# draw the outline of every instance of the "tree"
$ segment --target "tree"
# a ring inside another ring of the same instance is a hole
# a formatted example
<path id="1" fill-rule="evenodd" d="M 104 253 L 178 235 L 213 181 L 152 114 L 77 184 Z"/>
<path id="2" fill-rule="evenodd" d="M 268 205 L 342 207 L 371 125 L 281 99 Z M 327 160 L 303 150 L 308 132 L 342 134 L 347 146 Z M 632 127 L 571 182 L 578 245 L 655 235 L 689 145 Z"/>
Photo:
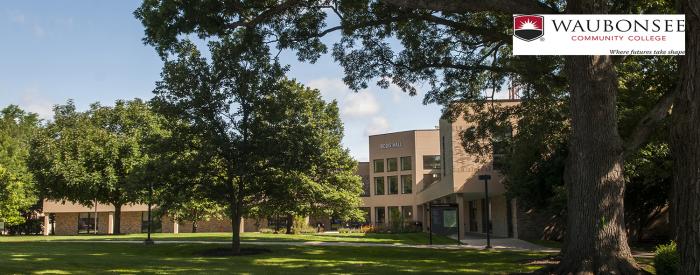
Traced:
<path id="1" fill-rule="evenodd" d="M 158 111 L 169 119 L 181 121 L 186 127 L 182 134 L 189 137 L 193 142 L 185 144 L 192 154 L 192 166 L 196 171 L 192 172 L 199 180 L 184 181 L 173 183 L 197 186 L 214 203 L 226 206 L 228 215 L 232 223 L 232 248 L 235 253 L 240 253 L 240 219 L 247 214 L 254 202 L 259 201 L 264 158 L 261 148 L 276 141 L 261 134 L 259 128 L 264 122 L 261 112 L 265 98 L 270 96 L 279 88 L 278 84 L 283 75 L 283 70 L 276 61 L 271 59 L 265 47 L 246 47 L 245 45 L 261 45 L 260 36 L 255 30 L 247 29 L 210 44 L 213 65 L 209 65 L 192 43 L 184 42 L 177 46 L 175 60 L 166 60 L 162 75 L 163 80 L 158 82 L 153 101 Z"/>
<path id="2" fill-rule="evenodd" d="M 97 103 L 91 105 L 87 112 L 77 112 L 72 101 L 54 108 L 54 121 L 48 124 L 32 145 L 32 169 L 37 178 L 39 189 L 42 195 L 50 199 L 67 200 L 89 206 L 99 203 L 107 203 L 115 206 L 113 234 L 120 234 L 121 206 L 142 201 L 142 196 L 149 183 L 142 180 L 143 169 L 151 157 L 145 152 L 147 140 L 153 135 L 158 135 L 160 130 L 159 119 L 143 101 L 137 99 L 132 101 L 117 101 L 114 107 L 101 106 Z"/>
<path id="3" fill-rule="evenodd" d="M 263 213 L 280 214 L 287 219 L 287 233 L 291 234 L 294 217 L 314 215 L 333 216 L 348 220 L 363 217 L 358 207 L 360 203 L 361 179 L 355 174 L 356 162 L 342 146 L 343 128 L 336 102 L 327 103 L 322 100 L 319 91 L 307 88 L 294 81 L 288 80 L 282 82 L 282 86 L 265 107 L 268 124 L 264 130 L 268 135 L 277 137 L 277 141 L 265 147 L 270 151 L 269 165 L 274 168 L 270 174 L 270 179 L 264 182 L 271 184 L 263 189 L 266 195 L 260 208 Z"/>
<path id="4" fill-rule="evenodd" d="M 29 155 L 28 149 L 30 140 L 40 127 L 40 121 L 36 114 L 26 112 L 14 105 L 10 105 L 0 111 L 2 115 L 0 118 L 0 222 L 4 222 L 8 226 L 20 224 L 26 219 L 21 215 L 38 202 L 37 201 L 36 191 L 34 179 L 27 167 L 27 159 Z"/>
<path id="5" fill-rule="evenodd" d="M 674 190 L 672 212 L 676 237 L 678 241 L 678 250 L 681 257 L 679 274 L 700 274 L 700 131 L 700 7 L 700 2 L 692 0 L 683 0 L 681 4 L 681 13 L 686 14 L 686 48 L 685 53 L 680 62 L 681 81 L 679 94 L 675 99 L 673 108 L 671 134 L 671 152 L 674 168 L 673 172 Z"/>
<path id="6" fill-rule="evenodd" d="M 280 49 L 295 49 L 300 60 L 313 62 L 328 49 L 319 38 L 333 31 L 342 31 L 342 39 L 333 46 L 333 56 L 346 70 L 345 82 L 353 89 L 366 88 L 368 82 L 376 79 L 380 86 L 396 85 L 410 94 L 416 94 L 415 82 L 425 82 L 431 85 L 424 101 L 438 103 L 448 107 L 448 113 L 459 113 L 465 110 L 449 110 L 455 100 L 469 103 L 455 106 L 481 108 L 489 97 L 484 90 L 499 91 L 506 79 L 525 86 L 525 93 L 539 93 L 538 84 L 545 82 L 563 84 L 568 93 L 571 128 L 565 178 L 569 199 L 568 232 L 562 261 L 555 271 L 561 273 L 636 273 L 641 272 L 631 255 L 624 227 L 624 182 L 623 171 L 624 157 L 644 145 L 656 124 L 666 116 L 675 90 L 669 91 L 637 126 L 627 141 L 623 142 L 618 129 L 617 108 L 618 80 L 615 66 L 621 59 L 605 56 L 539 57 L 514 57 L 510 53 L 512 14 L 573 13 L 637 13 L 666 11 L 668 4 L 656 1 L 625 1 L 605 2 L 580 0 L 450 1 L 423 1 L 401 0 L 367 1 L 244 1 L 233 3 L 222 1 L 189 1 L 185 3 L 152 0 L 145 2 L 135 13 L 146 28 L 145 42 L 155 46 L 162 56 L 170 52 L 181 34 L 197 33 L 201 38 L 225 36 L 239 29 L 254 28 L 265 30 L 268 40 Z M 326 19 L 329 14 L 339 17 L 340 25 L 326 28 Z M 393 46 L 397 39 L 402 48 L 397 52 Z"/>

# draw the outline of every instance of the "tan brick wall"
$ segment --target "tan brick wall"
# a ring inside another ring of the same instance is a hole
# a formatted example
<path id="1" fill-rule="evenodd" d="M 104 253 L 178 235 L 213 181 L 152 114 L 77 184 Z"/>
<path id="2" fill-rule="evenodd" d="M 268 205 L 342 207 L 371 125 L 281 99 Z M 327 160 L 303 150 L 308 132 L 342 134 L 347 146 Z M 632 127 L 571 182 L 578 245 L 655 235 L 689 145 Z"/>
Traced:
<path id="1" fill-rule="evenodd" d="M 245 218 L 244 221 L 244 232 L 257 232 L 262 228 L 267 228 L 268 221 L 264 218 L 254 219 L 256 218 Z"/>
<path id="2" fill-rule="evenodd" d="M 109 223 L 109 213 L 105 212 L 102 213 L 98 212 L 98 219 L 97 228 L 98 234 L 107 234 L 109 231 L 109 227 L 108 229 Z M 76 223 L 76 227 L 77 229 L 77 225 Z M 77 224 L 77 219 L 76 222 Z"/>
<path id="3" fill-rule="evenodd" d="M 161 216 L 162 226 L 162 233 L 173 233 L 174 228 L 174 224 L 173 220 L 169 217 L 167 216 L 163 216 L 162 218 Z M 180 230 L 183 228 L 179 227 L 179 231 Z"/>
<path id="4" fill-rule="evenodd" d="M 120 234 L 126 234 L 141 233 L 141 212 L 121 212 L 121 224 L 120 228 L 121 230 Z"/>
<path id="5" fill-rule="evenodd" d="M 78 219 L 79 213 L 56 213 L 55 216 L 55 231 L 54 231 L 56 235 L 77 235 L 77 229 Z"/>

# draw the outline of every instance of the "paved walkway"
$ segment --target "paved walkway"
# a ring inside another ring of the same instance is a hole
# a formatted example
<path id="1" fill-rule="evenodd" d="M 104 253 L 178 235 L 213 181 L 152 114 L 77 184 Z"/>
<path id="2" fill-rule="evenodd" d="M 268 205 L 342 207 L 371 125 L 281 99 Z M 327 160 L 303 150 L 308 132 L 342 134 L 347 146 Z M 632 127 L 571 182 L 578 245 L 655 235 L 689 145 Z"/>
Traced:
<path id="1" fill-rule="evenodd" d="M 359 247 L 389 247 L 412 248 L 450 249 L 483 249 L 485 246 L 477 242 L 471 242 L 465 243 L 463 240 L 462 245 L 423 245 L 376 243 L 352 242 L 325 242 L 317 241 L 295 242 L 269 241 L 242 241 L 241 244 L 262 245 L 278 245 L 301 246 L 326 246 L 331 247 L 336 246 Z M 553 250 L 539 246 L 523 241 L 511 239 L 500 239 L 502 240 L 492 242 L 493 249 L 500 250 L 509 250 L 549 252 L 558 252 L 557 250 Z M 186 240 L 155 240 L 155 244 L 170 244 L 194 243 L 201 244 L 230 244 L 230 241 L 208 241 Z M 92 243 L 127 243 L 140 244 L 144 241 L 132 240 L 57 240 L 47 242 L 69 242 Z"/>
<path id="2" fill-rule="evenodd" d="M 485 249 L 486 239 L 473 239 L 462 240 L 462 245 L 419 245 L 399 244 L 352 242 L 324 242 L 318 241 L 296 242 L 266 241 L 242 241 L 241 244 L 258 245 L 306 246 L 335 247 L 387 247 L 410 248 L 435 249 Z M 537 245 L 523 240 L 508 238 L 497 238 L 491 240 L 492 249 L 496 250 L 515 251 L 527 251 L 551 253 L 559 253 L 558 249 L 549 248 Z M 154 244 L 184 244 L 188 243 L 201 244 L 230 244 L 230 241 L 221 241 L 173 240 L 155 240 Z M 121 243 L 142 244 L 144 241 L 136 240 L 58 240 L 45 242 L 110 243 Z M 633 256 L 640 258 L 653 258 L 653 253 L 634 251 Z"/>

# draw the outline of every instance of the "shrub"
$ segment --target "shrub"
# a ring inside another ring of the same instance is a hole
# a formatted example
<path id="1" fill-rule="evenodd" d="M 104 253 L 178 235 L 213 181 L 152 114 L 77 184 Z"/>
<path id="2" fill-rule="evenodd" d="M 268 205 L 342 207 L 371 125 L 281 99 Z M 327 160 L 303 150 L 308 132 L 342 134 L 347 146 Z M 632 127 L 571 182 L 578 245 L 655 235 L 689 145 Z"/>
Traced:
<path id="1" fill-rule="evenodd" d="M 341 234 L 358 233 L 365 233 L 362 228 L 341 228 L 337 231 Z"/>
<path id="2" fill-rule="evenodd" d="M 258 230 L 260 234 L 261 233 L 266 234 L 271 234 L 276 233 L 274 229 L 266 228 L 262 228 Z"/>
<path id="3" fill-rule="evenodd" d="M 309 225 L 305 217 L 299 216 L 295 216 L 293 222 L 292 230 L 294 234 L 315 233 L 316 229 Z"/>
<path id="4" fill-rule="evenodd" d="M 656 274 L 671 275 L 677 274 L 678 269 L 680 260 L 679 256 L 677 252 L 677 246 L 675 242 L 670 243 L 665 245 L 660 245 L 656 247 L 654 261 L 654 266 L 656 270 Z"/>

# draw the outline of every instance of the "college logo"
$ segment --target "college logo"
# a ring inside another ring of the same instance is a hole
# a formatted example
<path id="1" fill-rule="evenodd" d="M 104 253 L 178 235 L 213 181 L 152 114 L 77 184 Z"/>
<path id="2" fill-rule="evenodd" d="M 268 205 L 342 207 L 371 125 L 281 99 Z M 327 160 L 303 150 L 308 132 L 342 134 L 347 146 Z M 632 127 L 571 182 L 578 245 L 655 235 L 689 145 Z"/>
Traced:
<path id="1" fill-rule="evenodd" d="M 544 17 L 537 15 L 514 15 L 514 36 L 522 40 L 527 41 L 531 41 L 539 38 L 543 36 L 544 32 Z"/>

